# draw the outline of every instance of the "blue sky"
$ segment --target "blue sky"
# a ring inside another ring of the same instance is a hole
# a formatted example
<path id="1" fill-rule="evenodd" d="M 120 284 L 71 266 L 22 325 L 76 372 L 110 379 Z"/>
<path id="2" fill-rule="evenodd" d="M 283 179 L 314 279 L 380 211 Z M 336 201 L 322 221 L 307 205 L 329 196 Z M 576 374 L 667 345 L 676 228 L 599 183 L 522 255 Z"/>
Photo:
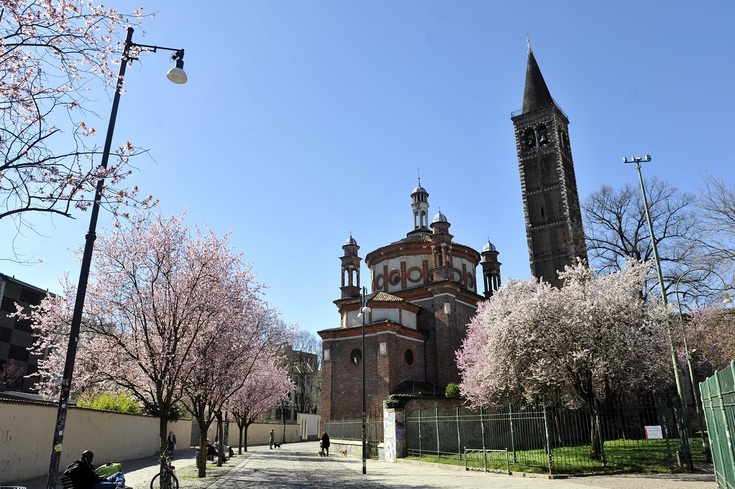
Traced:
<path id="1" fill-rule="evenodd" d="M 339 326 L 339 317 L 332 301 L 339 298 L 341 247 L 351 232 L 360 245 L 360 256 L 403 237 L 413 227 L 409 200 L 420 168 L 421 184 L 428 190 L 431 216 L 441 209 L 451 223 L 455 241 L 480 250 L 488 238 L 497 246 L 503 279 L 530 277 L 511 112 L 521 108 L 527 55 L 527 36 L 553 97 L 569 117 L 571 141 L 581 201 L 604 185 L 638 184 L 634 165 L 623 165 L 622 157 L 651 154 L 654 160 L 643 167 L 644 177 L 656 176 L 695 194 L 707 172 L 732 182 L 735 102 L 732 23 L 735 3 L 727 1 L 611 2 L 569 1 L 547 2 L 453 1 L 146 1 L 145 10 L 158 13 L 135 32 L 135 42 L 186 49 L 187 85 L 171 85 L 164 76 L 171 65 L 165 52 L 146 54 L 129 69 L 115 133 L 115 146 L 128 140 L 151 151 L 135 161 L 139 170 L 129 182 L 158 197 L 162 214 L 179 213 L 187 208 L 189 225 L 208 225 L 220 235 L 232 230 L 232 244 L 253 266 L 260 281 L 270 287 L 265 296 L 289 322 L 311 331 Z M 30 267 L 0 260 L 0 271 L 42 288 L 59 291 L 58 280 L 67 270 L 75 282 L 79 271 L 71 250 L 82 246 L 90 215 L 79 212 L 75 220 L 34 217 L 38 235 L 27 232 L 13 241 L 18 251 L 44 263 Z M 101 145 L 112 96 L 100 89 L 95 106 Z M 0 258 L 9 259 L 13 226 L 0 222 Z M 363 266 L 363 284 L 369 285 L 369 274 Z M 122 10 L 128 2 L 108 2 Z"/>

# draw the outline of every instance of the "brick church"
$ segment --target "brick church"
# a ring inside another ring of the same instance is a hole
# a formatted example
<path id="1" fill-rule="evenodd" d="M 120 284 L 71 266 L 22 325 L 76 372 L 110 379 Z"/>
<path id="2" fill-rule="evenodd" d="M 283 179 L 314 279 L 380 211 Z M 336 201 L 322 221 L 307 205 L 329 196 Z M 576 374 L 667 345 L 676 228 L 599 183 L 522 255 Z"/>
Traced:
<path id="1" fill-rule="evenodd" d="M 478 302 L 490 297 L 501 285 L 499 253 L 491 242 L 486 243 L 481 252 L 453 241 L 448 217 L 438 211 L 429 224 L 429 193 L 419 184 L 410 194 L 413 227 L 405 237 L 368 253 L 364 259 L 370 273 L 369 288 L 361 286 L 359 245 L 351 235 L 342 247 L 340 298 L 335 301 L 341 320 L 340 327 L 319 331 L 323 346 L 321 414 L 324 420 L 359 419 L 362 414 L 362 368 L 365 372 L 366 413 L 369 418 L 382 418 L 382 404 L 392 393 L 443 397 L 447 384 L 460 382 L 455 355 L 465 336 L 467 325 L 476 312 Z M 531 270 L 533 276 L 560 286 L 557 270 L 586 256 L 580 208 L 568 134 L 568 118 L 553 100 L 529 46 L 522 111 L 513 114 Z M 481 273 L 483 292 L 478 291 L 478 265 Z"/>

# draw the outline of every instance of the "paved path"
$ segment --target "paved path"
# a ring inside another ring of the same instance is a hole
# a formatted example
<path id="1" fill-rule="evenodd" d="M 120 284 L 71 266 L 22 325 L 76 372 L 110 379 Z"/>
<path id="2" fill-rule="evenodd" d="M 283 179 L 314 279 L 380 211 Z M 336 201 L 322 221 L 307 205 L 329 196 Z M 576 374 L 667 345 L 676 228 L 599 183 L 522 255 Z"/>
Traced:
<path id="1" fill-rule="evenodd" d="M 422 489 L 477 489 L 490 487 L 497 489 L 717 489 L 713 474 L 685 474 L 645 476 L 600 476 L 558 479 L 490 474 L 474 471 L 466 472 L 464 468 L 404 461 L 392 464 L 383 461 L 367 460 L 367 475 L 362 475 L 362 464 L 360 460 L 333 454 L 325 458 L 317 456 L 318 442 L 285 444 L 281 450 L 269 450 L 267 446 L 251 447 L 248 453 L 233 458 L 220 468 L 208 468 L 208 478 L 196 479 L 196 469 L 192 450 L 178 451 L 175 463 L 181 489 L 238 489 L 261 488 L 289 489 L 358 488 L 376 489 L 391 488 Z M 123 466 L 128 485 L 136 489 L 148 489 L 151 479 L 157 471 L 157 461 L 152 458 L 125 462 Z M 19 484 L 31 489 L 45 489 L 45 478 Z"/>

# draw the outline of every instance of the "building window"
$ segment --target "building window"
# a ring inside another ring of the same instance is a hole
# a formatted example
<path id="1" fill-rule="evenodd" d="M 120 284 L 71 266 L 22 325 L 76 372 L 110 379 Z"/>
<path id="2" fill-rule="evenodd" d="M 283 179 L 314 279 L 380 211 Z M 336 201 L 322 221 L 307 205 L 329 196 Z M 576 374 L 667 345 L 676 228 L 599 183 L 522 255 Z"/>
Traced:
<path id="1" fill-rule="evenodd" d="M 0 309 L 5 312 L 11 312 L 11 313 L 16 311 L 15 302 L 15 301 L 7 297 L 3 297 L 2 302 Z"/>
<path id="2" fill-rule="evenodd" d="M 325 361 L 329 361 L 330 359 L 330 350 L 328 349 L 324 349 L 323 352 L 323 360 Z"/>
<path id="3" fill-rule="evenodd" d="M 353 349 L 350 355 L 350 360 L 354 365 L 358 365 L 361 362 L 362 358 L 362 353 L 360 349 L 356 348 L 354 349 Z"/>
<path id="4" fill-rule="evenodd" d="M 14 345 L 11 344 L 9 348 L 8 354 L 8 358 L 11 359 L 18 360 L 23 362 L 27 362 L 29 357 L 30 353 L 25 347 Z"/>
<path id="5" fill-rule="evenodd" d="M 405 358 L 405 360 L 408 365 L 412 365 L 414 361 L 414 355 L 412 351 L 413 350 L 407 349 L 404 356 Z"/>
<path id="6" fill-rule="evenodd" d="M 37 305 L 40 303 L 41 295 L 28 289 L 21 289 L 20 296 L 20 301 L 33 305 Z"/>
<path id="7" fill-rule="evenodd" d="M 15 329 L 18 331 L 28 332 L 32 332 L 32 324 L 30 319 L 26 318 L 18 318 L 16 321 L 15 325 Z"/>
<path id="8" fill-rule="evenodd" d="M 381 342 L 379 345 L 379 351 L 381 355 L 386 355 L 387 353 L 387 346 L 386 342 Z"/>

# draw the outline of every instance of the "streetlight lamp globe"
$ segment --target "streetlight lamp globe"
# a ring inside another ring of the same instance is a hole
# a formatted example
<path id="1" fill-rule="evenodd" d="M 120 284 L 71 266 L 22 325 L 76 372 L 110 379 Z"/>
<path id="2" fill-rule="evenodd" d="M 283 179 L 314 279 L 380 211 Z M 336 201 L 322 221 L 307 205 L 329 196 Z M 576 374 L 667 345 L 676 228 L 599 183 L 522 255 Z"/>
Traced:
<path id="1" fill-rule="evenodd" d="M 183 84 L 187 83 L 188 79 L 187 75 L 183 68 L 185 62 L 181 59 L 176 59 L 176 66 L 170 69 L 167 73 L 167 78 L 172 82 L 176 84 Z"/>

